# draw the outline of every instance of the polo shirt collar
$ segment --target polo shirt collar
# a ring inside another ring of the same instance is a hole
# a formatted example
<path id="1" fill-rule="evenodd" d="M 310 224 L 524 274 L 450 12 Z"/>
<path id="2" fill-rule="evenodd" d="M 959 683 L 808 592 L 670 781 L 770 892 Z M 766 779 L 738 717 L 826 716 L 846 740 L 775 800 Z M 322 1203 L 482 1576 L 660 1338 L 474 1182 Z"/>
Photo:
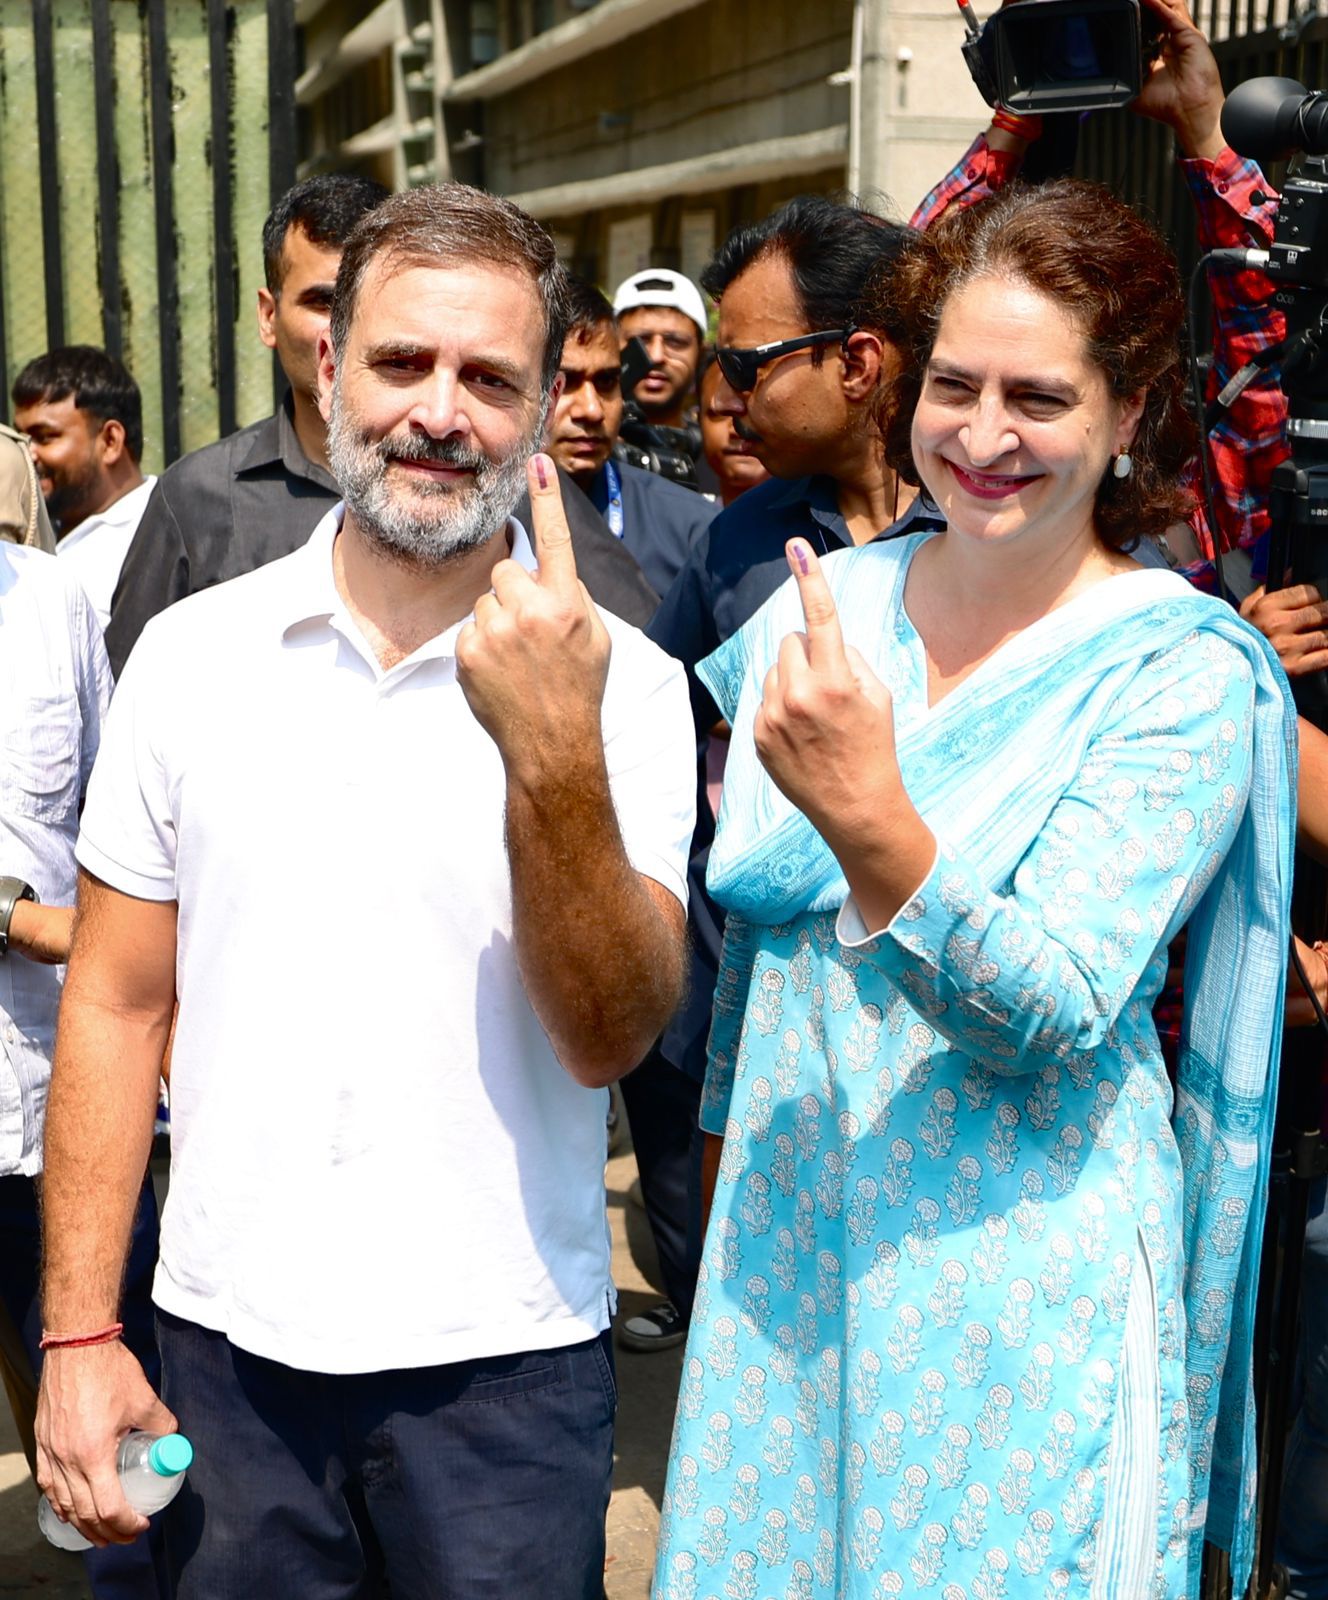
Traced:
<path id="1" fill-rule="evenodd" d="M 852 542 L 838 504 L 838 486 L 832 477 L 820 474 L 786 481 L 782 489 L 767 502 L 768 508 L 783 510 L 803 507 L 819 523 L 834 533 L 846 545 Z M 905 512 L 883 532 L 895 537 L 911 530 L 912 522 L 943 523 L 939 510 L 925 488 L 920 488 L 918 494 Z"/>
<path id="2" fill-rule="evenodd" d="M 235 470 L 239 474 L 279 464 L 290 476 L 307 479 L 326 487 L 335 487 L 334 481 L 325 469 L 311 461 L 304 451 L 295 428 L 293 396 L 288 391 L 276 411 L 255 428 L 248 450 Z"/>
<path id="3" fill-rule="evenodd" d="M 804 476 L 793 480 L 782 480 L 780 488 L 771 498 L 768 504 L 771 509 L 785 509 L 812 503 L 814 499 L 819 501 L 823 496 L 815 493 L 818 486 L 824 483 L 833 484 L 833 480 L 817 477 Z"/>
<path id="4" fill-rule="evenodd" d="M 384 679 L 392 678 L 426 660 L 453 656 L 457 634 L 471 619 L 473 612 L 425 643 L 389 672 L 383 674 L 340 595 L 334 577 L 333 548 L 344 521 L 345 501 L 336 504 L 321 518 L 306 544 L 290 559 L 288 571 L 291 579 L 281 612 L 282 638 L 286 640 L 306 625 L 322 622 L 350 641 Z M 512 543 L 508 557 L 533 574 L 539 566 L 526 529 L 515 517 L 508 517 L 507 528 Z"/>
<path id="5" fill-rule="evenodd" d="M 838 487 L 834 478 L 818 474 L 787 481 L 784 487 L 774 495 L 768 503 L 769 510 L 803 510 L 818 524 L 832 534 L 837 542 L 845 545 L 851 542 L 846 525 L 838 506 Z"/>

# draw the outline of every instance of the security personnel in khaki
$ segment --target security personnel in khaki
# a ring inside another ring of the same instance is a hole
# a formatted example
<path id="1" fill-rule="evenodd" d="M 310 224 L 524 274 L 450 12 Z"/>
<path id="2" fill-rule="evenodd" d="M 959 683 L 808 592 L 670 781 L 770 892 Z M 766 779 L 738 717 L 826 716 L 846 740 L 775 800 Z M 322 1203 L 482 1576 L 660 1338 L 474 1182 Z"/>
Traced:
<path id="1" fill-rule="evenodd" d="M 38 482 L 35 465 L 29 450 L 27 437 L 4 424 L 0 424 L 0 538 L 12 543 L 37 547 L 51 553 L 55 551 L 55 540 Z"/>

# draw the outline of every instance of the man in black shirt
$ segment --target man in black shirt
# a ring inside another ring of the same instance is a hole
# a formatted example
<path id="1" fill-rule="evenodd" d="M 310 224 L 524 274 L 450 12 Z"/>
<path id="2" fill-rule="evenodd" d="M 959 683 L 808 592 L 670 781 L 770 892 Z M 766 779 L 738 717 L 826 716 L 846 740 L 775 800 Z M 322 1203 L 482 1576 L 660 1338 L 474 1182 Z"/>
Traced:
<path id="1" fill-rule="evenodd" d="M 261 341 L 274 351 L 291 388 L 275 414 L 178 460 L 158 481 L 127 554 L 113 600 L 105 642 L 117 677 L 146 621 L 176 600 L 287 554 L 306 541 L 320 517 L 341 498 L 327 467 L 324 424 L 317 403 L 317 341 L 327 326 L 342 246 L 357 222 L 388 195 L 384 186 L 355 175 L 324 175 L 301 182 L 285 194 L 268 217 L 262 233 L 266 284 L 258 293 L 258 324 Z"/>
<path id="2" fill-rule="evenodd" d="M 873 275 L 896 257 L 909 231 L 852 206 L 813 196 L 791 201 L 760 223 L 734 230 L 703 274 L 703 285 L 719 301 L 718 384 L 710 405 L 731 417 L 735 431 L 772 475 L 722 510 L 694 548 L 651 625 L 651 636 L 691 669 L 748 619 L 788 575 L 784 544 L 798 535 L 821 553 L 941 523 L 938 515 L 886 467 L 873 404 L 896 359 L 889 329 L 858 326 L 864 292 Z M 693 676 L 698 733 L 707 734 L 719 714 Z"/>
<path id="3" fill-rule="evenodd" d="M 894 357 L 887 331 L 857 327 L 861 299 L 872 274 L 896 255 L 908 233 L 852 206 L 806 197 L 730 235 L 703 276 L 703 287 L 719 301 L 719 380 L 709 406 L 732 417 L 733 428 L 773 477 L 741 494 L 718 514 L 694 545 L 647 631 L 655 641 L 685 664 L 698 734 L 698 819 L 688 872 L 692 965 L 687 999 L 654 1052 L 673 1071 L 623 1080 L 637 1098 L 657 1090 L 648 1120 L 650 1141 L 668 1149 L 655 1165 L 670 1175 L 673 1193 L 690 1177 L 694 1213 L 701 1152 L 697 1117 L 724 916 L 705 891 L 705 870 L 714 829 L 707 779 L 719 776 L 726 742 L 712 741 L 720 713 L 692 669 L 743 624 L 789 576 L 784 544 L 796 534 L 823 552 L 941 524 L 939 517 L 886 467 L 872 407 Z M 665 1347 L 686 1319 L 675 1291 L 673 1302 L 629 1321 L 624 1330 L 636 1348 Z M 692 1235 L 686 1281 L 694 1285 L 700 1238 Z"/>

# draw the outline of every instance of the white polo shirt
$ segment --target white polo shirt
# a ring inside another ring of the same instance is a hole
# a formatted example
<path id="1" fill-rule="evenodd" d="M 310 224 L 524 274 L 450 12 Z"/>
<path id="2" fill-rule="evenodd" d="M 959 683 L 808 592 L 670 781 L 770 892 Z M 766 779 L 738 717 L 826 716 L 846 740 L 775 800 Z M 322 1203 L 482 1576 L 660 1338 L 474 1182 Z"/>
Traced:
<path id="1" fill-rule="evenodd" d="M 384 673 L 335 591 L 331 555 L 343 508 L 337 506 L 294 555 L 183 601 L 149 623 L 124 670 L 91 783 L 76 854 L 83 867 L 127 895 L 179 903 L 178 1020 L 171 1071 L 172 1165 L 154 1296 L 164 1310 L 225 1333 L 235 1345 L 298 1368 L 333 1373 L 425 1365 L 578 1342 L 604 1329 L 613 1309 L 603 1188 L 606 1092 L 578 1087 L 558 1062 L 530 1006 L 514 959 L 501 756 L 472 715 L 455 676 L 456 625 Z M 695 795 L 695 744 L 682 669 L 634 629 L 604 613 L 613 648 L 602 715 L 608 773 L 631 865 L 683 899 Z M 527 535 L 512 522 L 513 557 L 534 568 Z"/>

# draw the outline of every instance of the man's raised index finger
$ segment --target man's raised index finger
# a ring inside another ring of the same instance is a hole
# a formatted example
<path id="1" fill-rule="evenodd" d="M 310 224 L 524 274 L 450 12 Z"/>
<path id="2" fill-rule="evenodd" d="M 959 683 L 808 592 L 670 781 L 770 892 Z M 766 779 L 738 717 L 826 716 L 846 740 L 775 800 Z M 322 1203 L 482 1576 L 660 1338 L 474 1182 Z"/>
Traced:
<path id="1" fill-rule="evenodd" d="M 798 538 L 786 544 L 786 555 L 799 589 L 808 640 L 810 661 L 813 668 L 827 665 L 845 658 L 844 644 L 835 602 L 816 556 L 808 544 Z"/>
<path id="2" fill-rule="evenodd" d="M 536 453 L 526 467 L 531 504 L 535 551 L 538 564 L 538 582 L 544 587 L 569 588 L 577 584 L 577 573 L 570 532 L 562 502 L 556 469 L 551 457 L 543 453 Z"/>

